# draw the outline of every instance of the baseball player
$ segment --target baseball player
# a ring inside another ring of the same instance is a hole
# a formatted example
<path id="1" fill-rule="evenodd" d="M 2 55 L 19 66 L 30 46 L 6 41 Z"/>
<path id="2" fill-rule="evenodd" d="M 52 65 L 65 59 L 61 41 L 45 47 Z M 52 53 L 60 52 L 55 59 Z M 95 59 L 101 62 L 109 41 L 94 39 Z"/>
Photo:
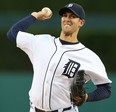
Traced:
<path id="1" fill-rule="evenodd" d="M 30 104 L 30 112 L 43 112 L 47 111 L 60 112 L 67 111 L 74 112 L 78 112 L 78 107 L 73 106 L 71 102 L 70 93 L 70 86 L 72 82 L 76 72 L 80 70 L 84 70 L 86 74 L 85 77 L 86 82 L 90 80 L 91 80 L 96 87 L 97 88 L 93 91 L 85 94 L 85 102 L 90 102 L 102 100 L 107 98 L 111 96 L 111 81 L 108 77 L 104 66 L 100 58 L 96 54 L 81 43 L 78 39 L 78 35 L 80 28 L 84 26 L 85 20 L 85 12 L 82 6 L 78 4 L 74 3 L 69 3 L 59 10 L 59 14 L 61 17 L 61 32 L 58 38 L 55 37 L 49 34 L 42 34 L 36 35 L 29 33 L 26 32 L 27 29 L 38 20 L 38 21 L 42 20 L 44 21 L 51 18 L 53 14 L 51 13 L 49 8 L 41 10 L 42 11 L 37 12 L 33 12 L 29 15 L 25 17 L 12 26 L 8 32 L 7 33 L 8 38 L 12 41 L 22 50 L 27 54 L 32 64 L 34 73 L 33 78 L 32 84 L 31 88 L 29 92 Z"/>

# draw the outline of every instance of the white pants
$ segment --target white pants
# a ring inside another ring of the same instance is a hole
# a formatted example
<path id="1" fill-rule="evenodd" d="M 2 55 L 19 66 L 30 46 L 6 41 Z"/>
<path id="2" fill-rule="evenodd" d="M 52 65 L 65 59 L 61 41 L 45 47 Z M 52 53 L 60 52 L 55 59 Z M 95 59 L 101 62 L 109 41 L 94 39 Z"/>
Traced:
<path id="1" fill-rule="evenodd" d="M 72 107 L 71 109 L 64 111 L 65 112 L 79 112 L 78 109 L 78 107 Z M 30 112 L 36 112 L 35 109 L 35 107 L 32 103 L 30 106 Z M 58 112 L 63 112 L 62 110 L 63 109 L 59 109 Z"/>

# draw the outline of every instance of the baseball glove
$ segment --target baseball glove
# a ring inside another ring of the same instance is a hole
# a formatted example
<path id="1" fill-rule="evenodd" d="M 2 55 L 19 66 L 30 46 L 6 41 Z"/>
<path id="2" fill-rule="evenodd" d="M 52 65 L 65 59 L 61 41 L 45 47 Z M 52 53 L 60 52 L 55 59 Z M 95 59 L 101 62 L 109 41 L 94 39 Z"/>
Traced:
<path id="1" fill-rule="evenodd" d="M 71 98 L 73 105 L 80 106 L 84 103 L 85 99 L 85 92 L 86 94 L 84 86 L 85 82 L 84 77 L 84 70 L 81 70 L 77 72 L 75 76 L 71 85 Z"/>

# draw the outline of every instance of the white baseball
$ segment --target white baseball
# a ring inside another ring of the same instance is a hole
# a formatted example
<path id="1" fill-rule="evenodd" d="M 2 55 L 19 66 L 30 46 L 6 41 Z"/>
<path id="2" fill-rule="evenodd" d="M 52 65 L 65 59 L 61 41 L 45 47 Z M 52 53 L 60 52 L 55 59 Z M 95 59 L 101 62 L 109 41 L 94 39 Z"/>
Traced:
<path id="1" fill-rule="evenodd" d="M 51 9 L 47 7 L 45 7 L 41 10 L 45 15 L 46 17 L 50 16 L 52 13 Z"/>

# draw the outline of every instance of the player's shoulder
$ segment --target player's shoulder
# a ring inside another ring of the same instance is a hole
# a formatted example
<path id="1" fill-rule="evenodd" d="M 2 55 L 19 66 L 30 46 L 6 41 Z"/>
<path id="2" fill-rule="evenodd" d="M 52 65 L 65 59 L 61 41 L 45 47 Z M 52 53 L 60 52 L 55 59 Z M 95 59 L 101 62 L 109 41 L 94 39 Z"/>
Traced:
<path id="1" fill-rule="evenodd" d="M 39 37 L 41 37 L 46 38 L 46 37 L 50 38 L 54 38 L 55 37 L 49 34 L 38 34 L 34 36 Z"/>
<path id="2" fill-rule="evenodd" d="M 83 52 L 88 55 L 88 57 L 98 58 L 99 59 L 100 58 L 96 52 L 92 50 L 81 43 L 84 47 L 85 46 L 85 48 Z"/>
<path id="3" fill-rule="evenodd" d="M 90 58 L 101 60 L 98 54 L 94 51 L 89 48 L 86 47 L 86 51 L 88 52 L 89 57 L 92 57 Z"/>
<path id="4" fill-rule="evenodd" d="M 49 40 L 54 40 L 55 37 L 49 34 L 38 34 L 40 35 L 35 35 L 36 39 Z"/>

